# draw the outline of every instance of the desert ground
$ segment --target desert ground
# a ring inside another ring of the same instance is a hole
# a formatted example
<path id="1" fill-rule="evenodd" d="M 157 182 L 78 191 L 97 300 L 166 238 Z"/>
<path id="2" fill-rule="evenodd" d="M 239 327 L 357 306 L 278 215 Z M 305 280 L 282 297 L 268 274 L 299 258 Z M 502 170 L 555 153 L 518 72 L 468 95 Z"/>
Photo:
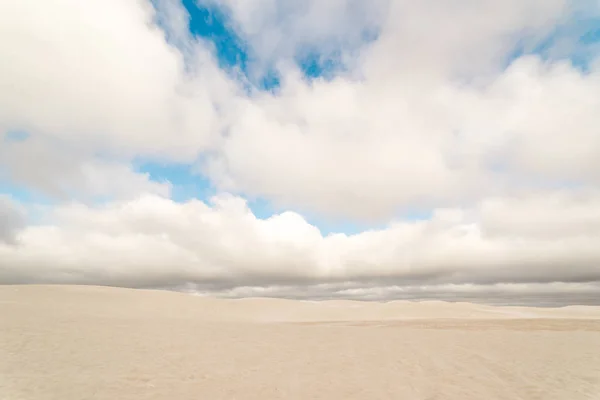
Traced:
<path id="1" fill-rule="evenodd" d="M 600 307 L 569 307 L 554 309 L 485 306 L 465 303 L 424 302 L 400 302 L 378 303 L 343 301 L 308 302 L 270 299 L 216 300 L 175 292 L 74 286 L 0 286 L 0 400 L 163 399 L 183 400 L 190 399 L 461 399 L 560 400 L 600 399 Z"/>

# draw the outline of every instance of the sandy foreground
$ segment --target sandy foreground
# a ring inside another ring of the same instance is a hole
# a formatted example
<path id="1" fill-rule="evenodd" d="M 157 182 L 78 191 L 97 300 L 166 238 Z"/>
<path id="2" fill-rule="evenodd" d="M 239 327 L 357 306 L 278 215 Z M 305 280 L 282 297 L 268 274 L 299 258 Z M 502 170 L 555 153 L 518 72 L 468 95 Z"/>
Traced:
<path id="1" fill-rule="evenodd" d="M 512 399 L 600 399 L 600 307 L 569 307 L 558 309 L 483 306 L 464 303 L 422 302 L 365 303 L 346 301 L 312 302 L 266 299 L 218 300 L 171 292 L 71 286 L 0 286 L 0 400 L 75 399 L 336 399 Z"/>

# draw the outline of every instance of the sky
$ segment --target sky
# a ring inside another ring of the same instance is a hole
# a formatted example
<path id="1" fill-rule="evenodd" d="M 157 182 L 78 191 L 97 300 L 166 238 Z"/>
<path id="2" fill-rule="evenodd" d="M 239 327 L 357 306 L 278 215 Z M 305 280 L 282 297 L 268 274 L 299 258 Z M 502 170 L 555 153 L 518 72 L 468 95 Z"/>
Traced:
<path id="1" fill-rule="evenodd" d="M 170 289 L 228 297 L 267 296 L 308 299 L 346 298 L 362 300 L 433 299 L 536 305 L 600 304 L 600 17 L 600 2 L 589 0 L 424 1 L 392 0 L 59 0 L 0 0 L 0 195 L 0 283 L 81 284 Z"/>

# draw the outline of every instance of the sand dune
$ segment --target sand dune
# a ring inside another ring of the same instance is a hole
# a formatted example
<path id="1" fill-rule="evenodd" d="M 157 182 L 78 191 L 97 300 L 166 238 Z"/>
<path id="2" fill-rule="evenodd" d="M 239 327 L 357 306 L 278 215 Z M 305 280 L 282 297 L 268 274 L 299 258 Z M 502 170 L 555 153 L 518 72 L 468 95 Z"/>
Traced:
<path id="1" fill-rule="evenodd" d="M 367 303 L 347 301 L 311 302 L 269 299 L 219 300 L 163 291 L 148 291 L 95 287 L 59 286 L 0 286 L 0 399 L 19 400 L 56 399 L 344 399 L 600 399 L 600 307 L 566 307 L 555 310 L 518 307 L 494 307 L 464 303 L 424 302 Z"/>

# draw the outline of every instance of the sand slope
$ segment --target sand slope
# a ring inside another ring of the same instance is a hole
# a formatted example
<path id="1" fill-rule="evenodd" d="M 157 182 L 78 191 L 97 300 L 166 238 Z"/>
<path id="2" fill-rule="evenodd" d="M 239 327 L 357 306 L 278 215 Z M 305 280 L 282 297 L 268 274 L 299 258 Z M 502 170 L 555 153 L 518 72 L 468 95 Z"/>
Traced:
<path id="1" fill-rule="evenodd" d="M 224 300 L 208 299 L 177 293 L 77 286 L 0 286 L 0 399 L 20 400 L 49 399 L 315 399 L 600 399 L 600 307 L 569 307 L 558 309 L 537 309 L 518 307 L 491 307 L 469 304 L 392 302 L 387 304 L 335 301 L 318 303 L 268 299 Z"/>

